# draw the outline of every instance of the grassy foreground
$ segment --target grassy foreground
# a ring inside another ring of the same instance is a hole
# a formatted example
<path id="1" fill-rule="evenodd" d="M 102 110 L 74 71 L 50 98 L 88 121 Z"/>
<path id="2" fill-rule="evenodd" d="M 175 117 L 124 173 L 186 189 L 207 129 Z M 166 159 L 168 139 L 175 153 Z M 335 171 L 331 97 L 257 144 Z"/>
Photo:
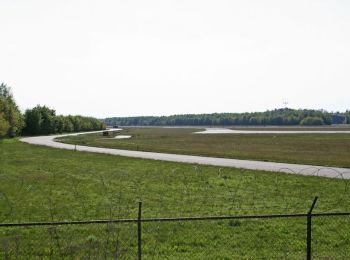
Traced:
<path id="1" fill-rule="evenodd" d="M 121 140 L 113 139 L 114 136 L 107 138 L 102 136 L 102 134 L 92 134 L 66 137 L 59 139 L 63 142 L 84 145 L 113 148 L 182 154 L 201 155 L 207 156 L 268 161 L 282 162 L 350 168 L 350 134 L 248 134 L 208 134 L 204 135 L 192 133 L 201 129 L 181 128 L 127 128 L 120 132 L 115 132 L 113 135 L 131 135 L 132 139 L 125 139 Z M 278 128 L 281 130 L 304 130 L 308 128 Z M 313 128 L 309 130 L 334 130 L 334 128 Z M 269 130 L 277 130 L 273 128 L 266 128 Z M 338 128 L 343 129 L 349 130 L 349 128 Z M 252 130 L 256 128 L 248 128 Z"/>
<path id="2" fill-rule="evenodd" d="M 143 201 L 143 217 L 165 217 L 211 215 L 235 215 L 306 212 L 315 196 L 321 197 L 314 212 L 331 211 L 350 211 L 348 182 L 342 180 L 226 168 L 190 165 L 70 151 L 27 145 L 14 140 L 5 140 L 0 145 L 0 222 L 7 222 L 133 218 L 137 217 L 137 202 Z M 259 220 L 214 221 L 159 223 L 144 223 L 143 228 L 143 248 L 144 258 L 163 259 L 305 259 L 305 219 L 265 219 Z M 136 259 L 136 226 L 132 224 L 97 225 L 19 228 L 0 228 L 0 258 L 31 258 L 58 259 L 67 258 L 102 259 L 107 258 Z M 315 219 L 314 248 L 315 256 L 331 259 L 344 259 L 348 256 L 350 243 L 349 218 L 341 217 Z"/>

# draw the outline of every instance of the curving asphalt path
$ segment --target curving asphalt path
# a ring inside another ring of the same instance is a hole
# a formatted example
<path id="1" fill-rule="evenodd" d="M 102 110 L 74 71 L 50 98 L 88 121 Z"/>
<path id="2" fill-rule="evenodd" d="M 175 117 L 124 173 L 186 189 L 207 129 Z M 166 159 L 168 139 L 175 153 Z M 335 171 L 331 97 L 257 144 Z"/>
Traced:
<path id="1" fill-rule="evenodd" d="M 63 149 L 72 150 L 76 149 L 78 151 L 99 153 L 130 157 L 157 160 L 196 164 L 217 166 L 238 168 L 254 170 L 258 170 L 289 173 L 305 175 L 313 175 L 334 178 L 350 179 L 350 169 L 344 168 L 334 168 L 319 166 L 294 164 L 245 160 L 219 158 L 199 156 L 183 155 L 162 153 L 148 152 L 124 150 L 107 148 L 92 147 L 86 146 L 66 144 L 57 142 L 54 139 L 58 137 L 73 135 L 88 134 L 85 132 L 81 133 L 45 136 L 31 137 L 27 137 L 19 139 L 23 142 L 35 145 L 40 145 Z M 103 131 L 95 131 L 87 133 L 97 133 Z M 113 129 L 112 131 L 119 131 L 122 129 Z"/>

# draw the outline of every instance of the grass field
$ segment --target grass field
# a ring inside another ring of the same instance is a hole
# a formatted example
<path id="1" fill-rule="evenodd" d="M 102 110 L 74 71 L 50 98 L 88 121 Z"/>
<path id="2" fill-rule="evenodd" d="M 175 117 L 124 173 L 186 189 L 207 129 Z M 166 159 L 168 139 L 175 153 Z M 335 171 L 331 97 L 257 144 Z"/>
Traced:
<path id="1" fill-rule="evenodd" d="M 76 220 L 121 218 L 137 218 L 137 202 L 143 201 L 143 217 L 164 217 L 226 215 L 235 215 L 307 212 L 314 197 L 319 195 L 319 201 L 314 212 L 333 211 L 350 211 L 348 181 L 286 174 L 192 165 L 69 151 L 28 145 L 14 140 L 5 140 L 0 145 L 0 222 Z M 161 259 L 301 259 L 305 257 L 305 219 L 265 219 L 259 220 L 215 221 L 205 222 L 145 223 L 143 227 L 143 244 L 144 258 Z M 136 259 L 136 227 L 134 223 L 133 224 L 98 225 L 20 228 L 0 228 L 0 257 L 39 258 L 82 258 L 86 259 L 111 258 L 117 254 L 122 259 Z M 328 259 L 344 259 L 349 251 L 350 233 L 347 228 L 350 223 L 349 218 L 339 217 L 314 220 L 316 225 L 314 238 L 315 254 Z"/>
<path id="2" fill-rule="evenodd" d="M 345 167 L 350 169 L 350 134 L 258 134 L 208 134 L 204 135 L 200 134 L 191 134 L 201 129 L 181 128 L 127 128 L 120 132 L 116 132 L 108 138 L 102 136 L 102 134 L 92 134 L 66 137 L 59 139 L 63 142 L 84 145 L 113 148 L 182 154 L 199 155 L 230 158 L 296 163 L 315 165 Z M 113 139 L 114 135 L 131 135 L 132 139 Z M 305 128 L 315 130 L 334 130 L 334 128 L 321 127 L 323 128 Z M 285 130 L 306 129 L 304 128 L 281 128 Z M 248 128 L 253 130 L 262 128 Z M 270 130 L 275 128 L 265 128 Z M 349 128 L 340 128 L 344 130 Z"/>

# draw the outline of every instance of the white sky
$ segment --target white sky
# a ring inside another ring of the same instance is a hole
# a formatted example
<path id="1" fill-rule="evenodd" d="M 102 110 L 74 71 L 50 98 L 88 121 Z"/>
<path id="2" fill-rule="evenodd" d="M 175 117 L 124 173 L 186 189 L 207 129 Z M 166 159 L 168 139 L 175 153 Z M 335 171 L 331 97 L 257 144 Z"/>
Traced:
<path id="1" fill-rule="evenodd" d="M 164 115 L 184 113 L 199 113 L 261 111 L 283 106 L 282 101 L 287 99 L 291 108 L 322 108 L 332 111 L 350 109 L 350 0 L 309 1 L 305 0 L 281 1 L 250 1 L 158 0 L 125 1 L 85 0 L 0 0 L 0 82 L 4 82 L 11 86 L 18 104 L 22 110 L 39 104 L 51 106 L 60 114 L 79 114 L 99 117 L 143 115 Z"/>

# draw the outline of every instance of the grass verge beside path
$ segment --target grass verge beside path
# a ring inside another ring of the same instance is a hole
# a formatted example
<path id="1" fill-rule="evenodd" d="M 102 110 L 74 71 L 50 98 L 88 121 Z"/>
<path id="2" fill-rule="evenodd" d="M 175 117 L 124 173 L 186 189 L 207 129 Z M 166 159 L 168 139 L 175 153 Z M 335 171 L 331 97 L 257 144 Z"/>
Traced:
<path id="1" fill-rule="evenodd" d="M 229 158 L 291 163 L 350 168 L 350 134 L 238 134 L 191 134 L 201 129 L 181 128 L 127 128 L 120 132 L 115 132 L 111 137 L 103 137 L 102 134 L 91 134 L 65 137 L 58 139 L 62 142 L 82 145 L 122 149 L 169 153 L 207 156 Z M 131 135 L 132 139 L 114 139 L 114 135 Z"/>

